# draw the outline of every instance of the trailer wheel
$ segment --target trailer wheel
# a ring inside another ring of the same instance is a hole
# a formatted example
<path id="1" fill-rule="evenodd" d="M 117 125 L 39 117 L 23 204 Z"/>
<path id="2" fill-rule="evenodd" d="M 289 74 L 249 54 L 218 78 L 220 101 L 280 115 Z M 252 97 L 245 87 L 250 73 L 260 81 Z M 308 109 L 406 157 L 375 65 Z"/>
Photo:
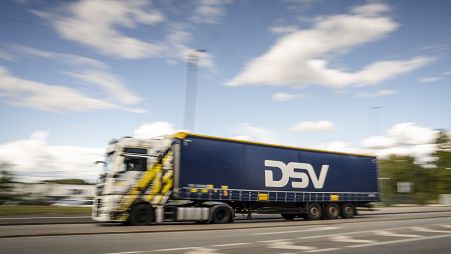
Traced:
<path id="1" fill-rule="evenodd" d="M 334 203 L 330 203 L 326 205 L 326 209 L 325 214 L 326 219 L 336 219 L 338 218 L 340 214 L 340 210 L 338 204 Z"/>
<path id="2" fill-rule="evenodd" d="M 211 218 L 211 222 L 217 224 L 222 224 L 229 223 L 233 221 L 233 216 L 231 207 L 223 205 L 218 205 L 213 207 L 212 206 Z"/>
<path id="3" fill-rule="evenodd" d="M 282 213 L 281 215 L 283 219 L 288 220 L 292 220 L 298 215 L 294 214 L 290 214 Z"/>
<path id="4" fill-rule="evenodd" d="M 132 208 L 132 210 L 128 219 L 128 224 L 135 226 L 142 226 L 150 224 L 154 219 L 154 212 L 152 208 L 149 204 L 142 203 L 137 205 Z"/>
<path id="5" fill-rule="evenodd" d="M 353 218 L 356 212 L 354 207 L 353 205 L 349 203 L 346 203 L 342 205 L 340 209 L 340 213 L 342 218 L 347 219 Z"/>
<path id="6" fill-rule="evenodd" d="M 311 203 L 313 204 L 308 204 L 307 207 L 306 215 L 306 219 L 311 220 L 316 220 L 321 219 L 322 215 L 322 211 L 321 206 L 317 203 Z"/>

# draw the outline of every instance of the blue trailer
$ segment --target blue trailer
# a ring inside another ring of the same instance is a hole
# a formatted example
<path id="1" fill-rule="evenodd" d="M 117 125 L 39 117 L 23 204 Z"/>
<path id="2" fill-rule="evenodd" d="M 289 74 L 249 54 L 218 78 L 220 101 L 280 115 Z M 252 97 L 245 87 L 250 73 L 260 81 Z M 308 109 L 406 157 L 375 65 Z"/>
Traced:
<path id="1" fill-rule="evenodd" d="M 368 155 L 324 151 L 230 139 L 180 132 L 171 136 L 150 140 L 140 140 L 126 137 L 111 143 L 105 163 L 106 171 L 98 181 L 98 193 L 93 211 L 93 219 L 100 221 L 121 221 L 136 225 L 167 221 L 190 221 L 220 223 L 232 222 L 236 213 L 243 213 L 250 217 L 252 213 L 276 213 L 288 220 L 299 218 L 312 220 L 321 219 L 352 218 L 356 213 L 356 207 L 367 206 L 372 202 L 380 201 L 378 182 L 376 157 Z"/>

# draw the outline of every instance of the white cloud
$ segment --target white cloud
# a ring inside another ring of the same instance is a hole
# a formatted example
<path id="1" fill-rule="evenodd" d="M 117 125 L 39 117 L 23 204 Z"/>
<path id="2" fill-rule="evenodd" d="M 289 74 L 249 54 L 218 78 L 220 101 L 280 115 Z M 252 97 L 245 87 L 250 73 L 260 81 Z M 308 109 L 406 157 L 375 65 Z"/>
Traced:
<path id="1" fill-rule="evenodd" d="M 145 123 L 139 126 L 134 132 L 134 137 L 137 138 L 150 138 L 164 135 L 173 134 L 177 131 L 176 130 L 172 124 L 168 122 L 160 121 L 156 121 L 158 122 L 153 122 Z"/>
<path id="2" fill-rule="evenodd" d="M 414 145 L 429 144 L 434 142 L 437 134 L 437 131 L 429 128 L 423 127 L 418 126 L 411 122 L 407 122 L 401 123 L 395 125 L 388 131 L 388 135 L 392 138 L 397 141 L 398 144 L 405 145 Z"/>
<path id="3" fill-rule="evenodd" d="M 396 145 L 396 141 L 391 138 L 383 136 L 372 136 L 363 140 L 362 143 L 363 146 L 369 148 L 387 148 Z"/>
<path id="4" fill-rule="evenodd" d="M 41 131 L 34 131 L 30 138 L 0 144 L 0 161 L 9 163 L 14 165 L 12 169 L 14 173 L 23 180 L 38 180 L 60 178 L 77 178 L 93 180 L 98 176 L 99 172 L 94 164 L 95 161 L 102 160 L 105 150 L 102 148 L 95 148 L 72 146 L 54 146 L 48 145 L 46 140 L 49 132 Z"/>
<path id="5" fill-rule="evenodd" d="M 119 58 L 133 59 L 152 58 L 162 58 L 171 63 L 180 60 L 186 61 L 188 54 L 194 50 L 188 45 L 192 39 L 192 31 L 196 29 L 195 24 L 203 23 L 216 24 L 225 13 L 224 6 L 230 1 L 200 0 L 189 4 L 190 8 L 183 15 L 178 22 L 168 21 L 163 13 L 152 6 L 150 1 L 132 0 L 128 1 L 86 0 L 75 2 L 64 3 L 51 10 L 34 10 L 33 13 L 48 20 L 62 38 L 76 42 L 103 54 Z M 127 35 L 124 29 L 137 29 L 139 25 L 151 25 L 157 27 L 165 33 L 165 38 L 160 41 L 147 41 Z M 199 65 L 214 70 L 213 57 L 208 53 L 199 54 Z"/>
<path id="6" fill-rule="evenodd" d="M 312 148 L 317 149 L 342 152 L 346 152 L 364 154 L 372 154 L 377 156 L 380 158 L 385 158 L 391 155 L 396 155 L 411 156 L 415 158 L 416 162 L 421 163 L 425 163 L 433 161 L 434 159 L 432 155 L 436 148 L 435 139 L 438 131 L 425 127 L 418 126 L 413 123 L 398 123 L 389 129 L 386 136 L 373 136 L 366 138 L 362 141 L 360 146 L 354 146 L 350 143 L 338 140 L 313 146 Z"/>
<path id="7" fill-rule="evenodd" d="M 209 23 L 214 24 L 218 23 L 221 18 L 225 15 L 225 11 L 224 9 L 226 4 L 230 3 L 232 1 L 220 0 L 197 0 L 196 5 L 197 3 L 197 7 L 194 14 L 192 18 L 192 20 L 198 23 Z"/>
<path id="8" fill-rule="evenodd" d="M 38 11 L 33 12 L 42 17 L 49 19 L 54 27 L 63 38 L 74 41 L 92 48 L 105 54 L 124 58 L 135 59 L 149 57 L 158 55 L 162 49 L 161 45 L 144 41 L 124 35 L 118 28 L 121 27 L 130 28 L 134 28 L 140 24 L 151 25 L 161 22 L 165 19 L 163 14 L 151 8 L 149 2 L 143 1 L 117 1 L 95 0 L 84 0 L 76 2 L 71 2 L 67 4 L 57 13 L 53 13 Z"/>
<path id="9" fill-rule="evenodd" d="M 110 66 L 96 59 L 75 55 L 42 50 L 21 45 L 12 45 L 11 47 L 13 52 L 15 52 L 15 57 L 33 57 L 49 59 L 56 61 L 59 64 L 65 64 L 76 68 L 77 70 L 64 73 L 84 82 L 96 85 L 107 93 L 113 100 L 118 102 L 121 104 L 135 104 L 141 100 L 135 93 L 128 89 L 126 84 L 122 81 L 120 77 L 110 72 Z M 125 110 L 136 113 L 146 112 L 141 109 L 131 108 L 125 108 Z M 113 102 L 104 100 L 108 104 Z M 119 106 L 112 106 L 112 108 L 119 108 Z M 63 111 L 62 109 L 58 109 L 55 111 Z"/>
<path id="10" fill-rule="evenodd" d="M 443 78 L 440 77 L 427 77 L 420 79 L 420 82 L 427 83 L 434 82 L 439 80 Z"/>
<path id="11" fill-rule="evenodd" d="M 9 53 L 5 51 L 0 49 L 0 58 L 1 60 L 14 61 L 14 57 Z"/>
<path id="12" fill-rule="evenodd" d="M 436 147 L 435 142 L 437 131 L 426 127 L 422 127 L 410 122 L 396 124 L 389 129 L 386 136 L 374 136 L 364 139 L 361 144 L 365 148 L 382 157 L 386 157 L 393 154 L 412 156 L 416 158 L 417 162 L 423 162 L 432 161 L 431 154 L 435 151 Z"/>
<path id="13" fill-rule="evenodd" d="M 12 105 L 21 106 L 47 111 L 83 111 L 103 109 L 120 109 L 130 111 L 137 111 L 135 109 L 124 108 L 108 101 L 87 96 L 76 90 L 68 87 L 56 85 L 50 85 L 16 77 L 0 66 L 0 96 L 7 98 L 7 102 Z"/>
<path id="14" fill-rule="evenodd" d="M 244 124 L 240 124 L 239 128 L 235 131 L 238 135 L 232 138 L 244 140 L 263 142 L 274 143 L 278 142 L 274 135 L 270 130 L 258 127 L 245 123 Z"/>
<path id="15" fill-rule="evenodd" d="M 271 100 L 277 102 L 281 102 L 290 101 L 296 99 L 298 99 L 304 97 L 304 95 L 302 94 L 291 94 L 280 92 L 276 93 L 275 93 L 271 96 Z"/>
<path id="16" fill-rule="evenodd" d="M 336 88 L 340 88 L 353 85 L 375 84 L 404 73 L 412 71 L 431 62 L 434 58 L 428 57 L 416 57 L 405 60 L 388 60 L 371 63 L 355 72 L 346 72 L 342 70 L 328 67 L 327 56 L 339 52 L 345 52 L 360 45 L 382 39 L 395 30 L 400 26 L 384 13 L 390 9 L 387 5 L 370 3 L 366 5 L 356 7 L 352 10 L 351 14 L 321 17 L 315 19 L 312 29 L 298 31 L 285 35 L 280 39 L 264 54 L 248 62 L 246 66 L 242 72 L 225 84 L 230 86 L 249 85 L 275 85 L 302 86 L 316 84 Z"/>
<path id="17" fill-rule="evenodd" d="M 398 91 L 389 89 L 381 89 L 383 90 L 379 90 L 373 93 L 365 92 L 361 92 L 357 94 L 357 97 L 378 97 L 390 95 L 397 93 L 398 93 Z"/>
<path id="18" fill-rule="evenodd" d="M 333 141 L 317 145 L 312 147 L 313 149 L 317 149 L 329 151 L 343 152 L 354 153 L 364 153 L 367 151 L 353 147 L 351 143 L 346 142 L 338 140 Z"/>
<path id="19" fill-rule="evenodd" d="M 99 69 L 109 69 L 108 65 L 102 62 L 95 59 L 81 56 L 72 54 L 59 53 L 55 52 L 42 50 L 26 46 L 20 45 L 13 45 L 12 48 L 16 55 L 31 56 L 55 60 L 72 65 L 80 67 L 89 67 Z"/>
<path id="20" fill-rule="evenodd" d="M 363 146 L 369 148 L 384 148 L 397 146 L 410 145 L 421 145 L 434 143 L 437 133 L 438 132 L 429 128 L 423 127 L 418 126 L 411 122 L 405 122 L 396 124 L 388 130 L 386 136 L 375 136 L 369 137 L 361 142 Z"/>
<path id="21" fill-rule="evenodd" d="M 352 13 L 368 16 L 377 16 L 382 13 L 390 11 L 391 9 L 390 7 L 384 4 L 378 3 L 369 3 L 364 5 L 355 7 L 352 9 Z"/>
<path id="22" fill-rule="evenodd" d="M 304 132 L 311 132 L 326 131 L 330 131 L 335 129 L 335 125 L 333 122 L 329 121 L 302 121 L 292 127 L 291 129 L 295 131 Z"/>
<path id="23" fill-rule="evenodd" d="M 192 34 L 187 31 L 189 26 L 182 24 L 178 23 L 170 26 L 166 40 L 165 44 L 166 46 L 164 56 L 168 58 L 170 62 L 174 59 L 182 59 L 185 61 L 189 58 L 190 54 L 196 54 L 198 67 L 199 66 L 205 67 L 210 70 L 214 70 L 215 68 L 213 58 L 211 54 L 207 52 L 195 52 L 195 49 L 189 48 L 188 44 L 192 38 Z"/>
<path id="24" fill-rule="evenodd" d="M 273 26 L 275 27 L 271 27 L 270 30 L 272 33 L 279 34 L 292 33 L 300 30 L 295 26 Z"/>
<path id="25" fill-rule="evenodd" d="M 397 93 L 399 91 L 388 89 L 382 89 L 384 90 L 380 90 L 375 93 L 376 98 L 377 97 L 381 96 L 385 96 Z"/>
<path id="26" fill-rule="evenodd" d="M 83 81 L 97 85 L 103 89 L 112 96 L 116 99 L 122 103 L 127 104 L 134 104 L 140 101 L 142 99 L 137 96 L 126 88 L 125 86 L 118 76 L 107 72 L 95 70 L 86 70 L 82 71 L 69 73 L 68 74 L 74 77 Z"/>
<path id="27" fill-rule="evenodd" d="M 424 163 L 433 161 L 434 159 L 432 156 L 436 149 L 436 145 L 434 144 L 420 144 L 422 145 L 401 146 L 389 147 L 389 148 L 377 150 L 377 155 L 382 158 L 385 158 L 391 155 L 396 155 L 411 156 L 415 158 L 416 162 L 420 163 Z"/>

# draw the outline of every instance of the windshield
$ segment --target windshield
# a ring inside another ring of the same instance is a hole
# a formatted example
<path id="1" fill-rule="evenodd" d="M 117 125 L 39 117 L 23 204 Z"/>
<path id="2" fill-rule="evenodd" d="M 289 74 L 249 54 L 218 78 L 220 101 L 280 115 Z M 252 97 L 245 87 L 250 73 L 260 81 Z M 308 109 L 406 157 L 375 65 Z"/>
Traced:
<path id="1" fill-rule="evenodd" d="M 126 156 L 124 159 L 124 171 L 146 171 L 147 167 L 147 158 L 143 157 L 131 156 Z"/>
<path id="2" fill-rule="evenodd" d="M 106 174 L 111 170 L 112 165 L 113 161 L 114 151 L 109 153 L 106 156 L 104 165 L 103 169 L 103 173 Z"/>

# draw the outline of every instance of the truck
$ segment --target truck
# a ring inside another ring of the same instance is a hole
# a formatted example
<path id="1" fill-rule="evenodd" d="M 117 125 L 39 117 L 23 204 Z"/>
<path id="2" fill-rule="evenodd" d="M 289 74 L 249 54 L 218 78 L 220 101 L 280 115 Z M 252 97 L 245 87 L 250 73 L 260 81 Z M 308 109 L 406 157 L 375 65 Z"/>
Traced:
<path id="1" fill-rule="evenodd" d="M 309 220 L 346 218 L 353 218 L 357 212 L 356 208 L 369 206 L 373 202 L 381 201 L 378 189 L 378 174 L 376 157 L 370 155 L 318 150 L 209 136 L 184 132 L 178 132 L 174 134 L 150 139 L 141 139 L 126 137 L 111 141 L 107 149 L 102 172 L 97 180 L 96 191 L 92 213 L 93 220 L 100 222 L 120 222 L 131 225 L 145 225 L 170 221 L 190 221 L 200 223 L 231 223 L 237 214 L 251 217 L 253 213 L 276 214 L 287 220 L 302 218 Z"/>

